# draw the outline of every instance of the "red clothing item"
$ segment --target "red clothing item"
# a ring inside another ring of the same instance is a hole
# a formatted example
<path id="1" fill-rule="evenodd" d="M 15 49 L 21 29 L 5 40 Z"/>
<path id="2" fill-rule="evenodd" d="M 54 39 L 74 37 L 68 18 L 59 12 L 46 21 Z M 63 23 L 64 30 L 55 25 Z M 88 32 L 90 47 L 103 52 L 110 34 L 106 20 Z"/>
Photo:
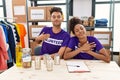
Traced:
<path id="1" fill-rule="evenodd" d="M 5 43 L 3 38 L 3 34 L 1 28 L 0 29 L 0 70 L 4 70 L 7 69 L 7 60 L 9 59 L 8 54 L 7 52 Z"/>

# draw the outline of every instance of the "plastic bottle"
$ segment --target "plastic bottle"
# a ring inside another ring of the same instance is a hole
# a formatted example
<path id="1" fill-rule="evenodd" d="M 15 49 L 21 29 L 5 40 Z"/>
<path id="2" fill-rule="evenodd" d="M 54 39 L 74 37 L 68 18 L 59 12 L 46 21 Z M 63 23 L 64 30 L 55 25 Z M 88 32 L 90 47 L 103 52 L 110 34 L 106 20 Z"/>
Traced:
<path id="1" fill-rule="evenodd" d="M 18 67 L 22 67 L 22 48 L 20 44 L 17 44 L 16 47 L 16 66 Z"/>
<path id="2" fill-rule="evenodd" d="M 22 51 L 23 52 L 22 59 L 22 67 L 25 68 L 31 68 L 31 64 L 32 66 L 31 62 L 32 64 L 31 55 L 31 49 L 29 48 L 23 48 Z"/>

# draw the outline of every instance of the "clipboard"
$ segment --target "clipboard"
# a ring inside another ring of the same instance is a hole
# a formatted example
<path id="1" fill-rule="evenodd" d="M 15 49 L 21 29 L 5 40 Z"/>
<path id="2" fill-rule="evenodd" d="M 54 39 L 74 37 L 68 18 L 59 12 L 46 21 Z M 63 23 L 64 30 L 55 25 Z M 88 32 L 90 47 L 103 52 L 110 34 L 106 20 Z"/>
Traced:
<path id="1" fill-rule="evenodd" d="M 66 63 L 67 67 L 69 73 L 79 73 L 86 72 L 90 72 L 90 70 L 86 64 L 85 65 L 84 61 L 74 62 L 69 61 Z"/>

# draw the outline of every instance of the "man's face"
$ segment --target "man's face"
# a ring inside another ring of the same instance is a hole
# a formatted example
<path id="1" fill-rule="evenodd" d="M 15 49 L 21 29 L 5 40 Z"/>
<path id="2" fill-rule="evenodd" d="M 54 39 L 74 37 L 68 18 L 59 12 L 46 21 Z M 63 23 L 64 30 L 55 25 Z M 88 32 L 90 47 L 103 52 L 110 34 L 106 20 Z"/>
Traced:
<path id="1" fill-rule="evenodd" d="M 63 22 L 63 17 L 61 13 L 59 12 L 53 12 L 51 16 L 51 19 L 53 26 L 60 27 L 61 25 L 62 20 Z"/>

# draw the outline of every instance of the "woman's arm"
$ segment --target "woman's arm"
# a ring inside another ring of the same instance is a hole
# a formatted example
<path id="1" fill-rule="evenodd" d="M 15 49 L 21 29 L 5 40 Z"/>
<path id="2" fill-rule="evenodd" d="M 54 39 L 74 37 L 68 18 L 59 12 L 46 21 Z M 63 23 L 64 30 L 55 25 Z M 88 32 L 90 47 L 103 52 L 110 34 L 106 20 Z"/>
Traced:
<path id="1" fill-rule="evenodd" d="M 71 48 L 67 47 L 65 51 L 64 58 L 64 59 L 68 59 L 72 58 L 78 54 L 80 54 L 80 52 L 91 50 L 91 48 L 95 47 L 94 46 L 94 43 L 86 43 L 82 46 L 77 48 L 78 49 L 72 50 Z"/>
<path id="2" fill-rule="evenodd" d="M 72 51 L 72 49 L 68 47 L 66 49 L 63 57 L 65 60 L 73 58 L 75 56 L 81 52 L 82 52 L 82 49 L 80 48 L 77 49 Z"/>
<path id="3" fill-rule="evenodd" d="M 108 53 L 107 52 L 104 47 L 103 49 L 102 47 L 101 51 L 100 49 L 98 53 L 92 51 L 90 50 L 86 52 L 91 55 L 97 59 L 99 59 L 104 61 L 108 63 L 110 62 L 110 54 Z"/>

